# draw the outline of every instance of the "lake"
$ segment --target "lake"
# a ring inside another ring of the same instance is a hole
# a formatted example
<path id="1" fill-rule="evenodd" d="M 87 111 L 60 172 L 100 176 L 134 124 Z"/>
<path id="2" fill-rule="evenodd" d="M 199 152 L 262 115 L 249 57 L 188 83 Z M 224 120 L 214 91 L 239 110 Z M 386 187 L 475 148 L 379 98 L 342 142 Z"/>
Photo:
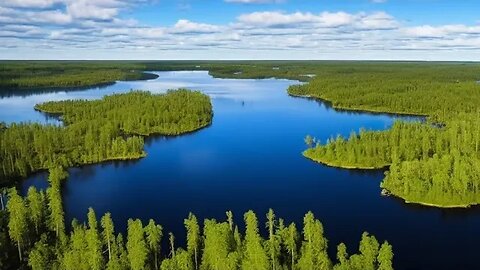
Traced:
<path id="1" fill-rule="evenodd" d="M 480 240 L 480 209 L 444 210 L 404 204 L 400 199 L 381 196 L 379 185 L 385 171 L 344 170 L 324 166 L 305 159 L 300 153 L 305 149 L 304 138 L 308 133 L 324 142 L 329 138 L 338 134 L 347 135 L 362 128 L 380 130 L 389 128 L 397 117 L 392 115 L 337 111 L 324 103 L 308 99 L 289 97 L 286 91 L 289 85 L 299 82 L 275 79 L 254 80 L 216 79 L 201 71 L 184 71 L 180 72 L 158 72 L 158 79 L 148 81 L 120 82 L 109 86 L 65 92 L 59 90 L 37 94 L 11 95 L 0 98 L 0 121 L 10 122 L 31 121 L 43 123 L 60 124 L 58 120 L 33 110 L 33 106 L 39 102 L 77 98 L 94 99 L 110 94 L 139 89 L 160 93 L 173 88 L 185 87 L 201 91 L 211 96 L 214 110 L 213 125 L 194 133 L 176 137 L 151 137 L 146 140 L 147 158 L 126 162 L 111 162 L 70 169 L 70 176 L 63 186 L 63 193 L 67 222 L 74 218 L 85 220 L 88 207 L 93 207 L 99 216 L 108 211 L 112 213 L 117 229 L 123 232 L 128 218 L 154 219 L 164 227 L 164 235 L 172 230 L 180 244 L 184 239 L 183 219 L 192 211 L 201 220 L 208 218 L 225 219 L 225 211 L 232 210 L 241 229 L 243 213 L 250 209 L 255 211 L 263 225 L 268 208 L 273 208 L 278 216 L 301 227 L 303 216 L 309 209 L 323 222 L 333 258 L 339 242 L 345 242 L 351 254 L 356 250 L 363 231 L 368 231 L 382 241 L 387 240 L 393 245 L 396 269 L 467 269 L 478 268 L 478 244 Z M 45 173 L 37 173 L 21 183 L 23 193 L 32 185 L 43 188 L 47 186 Z M 417 119 L 413 117 L 402 117 L 408 120 Z"/>

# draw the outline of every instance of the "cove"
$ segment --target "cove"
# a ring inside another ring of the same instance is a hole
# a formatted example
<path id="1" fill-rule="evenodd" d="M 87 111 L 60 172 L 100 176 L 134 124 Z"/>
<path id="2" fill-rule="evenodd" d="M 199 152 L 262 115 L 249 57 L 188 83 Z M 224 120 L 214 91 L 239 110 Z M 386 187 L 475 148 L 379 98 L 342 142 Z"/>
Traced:
<path id="1" fill-rule="evenodd" d="M 33 106 L 39 102 L 72 98 L 99 98 L 107 94 L 123 92 L 133 89 L 143 89 L 158 93 L 173 88 L 185 87 L 204 92 L 212 97 L 214 116 L 212 125 L 195 133 L 176 137 L 150 137 L 146 144 L 147 158 L 129 162 L 113 162 L 70 169 L 70 178 L 64 183 L 63 192 L 67 222 L 73 218 L 84 220 L 88 207 L 93 207 L 99 216 L 108 211 L 112 213 L 116 225 L 121 232 L 128 218 L 154 219 L 164 227 L 165 232 L 172 231 L 181 242 L 184 234 L 183 219 L 192 211 L 199 219 L 208 218 L 225 219 L 225 211 L 232 210 L 239 224 L 244 212 L 251 209 L 257 213 L 262 223 L 268 208 L 273 208 L 278 215 L 300 224 L 305 213 L 310 210 L 323 222 L 332 254 L 341 240 L 353 251 L 363 231 L 368 231 L 381 240 L 387 239 L 394 247 L 396 269 L 470 269 L 476 267 L 476 248 L 479 241 L 480 213 L 477 208 L 454 210 L 444 210 L 408 205 L 397 199 L 381 197 L 379 183 L 383 177 L 383 171 L 344 170 L 321 165 L 304 158 L 301 153 L 306 147 L 302 139 L 309 134 L 324 142 L 330 137 L 339 134 L 346 135 L 361 128 L 379 130 L 389 128 L 397 116 L 333 110 L 325 103 L 313 100 L 289 97 L 286 92 L 287 87 L 298 82 L 278 79 L 252 80 L 214 79 L 205 72 L 187 72 L 159 72 L 159 78 L 151 81 L 121 82 L 109 86 L 69 92 L 61 91 L 23 96 L 11 96 L 0 99 L 0 119 L 7 122 L 30 121 L 59 124 L 58 120 L 34 111 Z M 21 187 L 23 194 L 30 185 L 46 187 L 46 174 L 39 173 L 22 182 Z"/>

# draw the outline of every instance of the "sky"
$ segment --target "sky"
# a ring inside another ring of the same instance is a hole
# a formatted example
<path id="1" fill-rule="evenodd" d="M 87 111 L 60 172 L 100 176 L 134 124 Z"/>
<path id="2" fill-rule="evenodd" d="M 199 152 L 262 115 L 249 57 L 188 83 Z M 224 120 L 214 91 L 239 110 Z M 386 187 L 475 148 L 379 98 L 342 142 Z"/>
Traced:
<path id="1" fill-rule="evenodd" d="M 171 60 L 274 59 L 323 60 L 411 60 L 434 61 L 480 61 L 480 0 L 475 0 L 0 0 L 0 59 L 80 59 Z"/>

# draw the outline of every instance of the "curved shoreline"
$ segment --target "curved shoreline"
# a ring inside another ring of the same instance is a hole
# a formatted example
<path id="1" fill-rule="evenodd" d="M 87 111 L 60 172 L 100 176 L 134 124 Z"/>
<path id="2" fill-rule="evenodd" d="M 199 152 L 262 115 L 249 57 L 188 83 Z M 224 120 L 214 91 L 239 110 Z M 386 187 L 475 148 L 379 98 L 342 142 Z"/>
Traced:
<path id="1" fill-rule="evenodd" d="M 348 165 L 344 165 L 336 164 L 319 159 L 315 158 L 309 156 L 303 152 L 302 155 L 306 158 L 314 162 L 322 164 L 327 166 L 330 167 L 345 169 L 350 170 L 379 170 L 387 168 L 391 165 L 390 164 L 382 166 L 364 166 L 356 165 L 358 166 Z"/>
<path id="2" fill-rule="evenodd" d="M 64 90 L 65 91 L 79 91 L 86 90 L 92 88 L 101 88 L 113 85 L 120 81 L 145 81 L 157 79 L 159 75 L 152 72 L 140 71 L 138 72 L 142 75 L 138 78 L 128 78 L 117 80 L 108 81 L 89 84 L 79 85 L 65 85 L 61 86 L 57 85 L 39 86 L 23 86 L 11 87 L 5 86 L 0 93 L 5 92 L 9 93 L 8 90 L 13 95 L 18 94 L 22 94 L 22 91 L 30 91 L 37 92 L 35 91 L 46 92 L 52 92 Z M 20 90 L 20 93 L 15 92 Z"/>
<path id="3" fill-rule="evenodd" d="M 455 204 L 445 205 L 433 203 L 429 203 L 421 201 L 412 200 L 408 200 L 396 195 L 389 190 L 385 188 L 382 188 L 382 190 L 386 190 L 387 192 L 387 197 L 392 197 L 396 199 L 398 199 L 402 201 L 406 204 L 413 205 L 418 205 L 428 207 L 432 207 L 440 209 L 467 209 L 475 206 L 480 205 L 480 203 L 459 204 Z"/>
<path id="4" fill-rule="evenodd" d="M 385 110 L 383 111 L 379 109 L 370 109 L 350 107 L 338 106 L 334 104 L 331 100 L 325 98 L 312 95 L 301 95 L 292 93 L 287 90 L 289 96 L 314 100 L 322 102 L 330 105 L 333 109 L 341 111 L 362 112 L 370 113 L 387 114 L 411 116 L 421 117 L 425 117 L 426 119 L 431 116 L 426 114 L 422 114 L 407 112 L 401 112 Z M 382 189 L 387 192 L 387 196 L 392 196 L 401 200 L 406 204 L 413 205 L 419 205 L 427 207 L 431 207 L 441 209 L 466 209 L 476 205 L 480 205 L 480 203 L 453 204 L 449 205 L 445 205 L 413 200 L 409 200 L 400 196 L 385 188 Z M 363 166 L 343 165 L 325 161 L 320 159 L 312 157 L 305 153 L 309 150 L 308 149 L 301 153 L 306 158 L 314 162 L 322 164 L 326 166 L 331 167 L 342 169 L 353 170 L 376 170 L 389 168 L 390 164 L 383 166 Z"/>
<path id="5" fill-rule="evenodd" d="M 458 204 L 445 205 L 420 201 L 412 200 L 408 200 L 383 187 L 382 188 L 382 195 L 388 197 L 392 197 L 402 200 L 405 204 L 414 205 L 419 205 L 428 207 L 432 207 L 442 209 L 465 209 L 470 208 L 477 205 L 480 205 L 480 203 Z M 307 155 L 303 151 L 302 155 L 306 158 L 312 161 L 329 167 L 348 170 L 380 170 L 388 168 L 391 165 L 380 166 L 376 167 L 372 166 L 353 166 L 336 164 L 311 157 Z"/>
<path id="6" fill-rule="evenodd" d="M 316 96 L 310 95 L 306 95 L 294 94 L 287 90 L 288 95 L 293 97 L 304 98 L 322 102 L 328 104 L 332 108 L 338 111 L 353 112 L 365 113 L 382 114 L 386 114 L 402 116 L 406 116 L 419 117 L 427 118 L 431 115 L 426 114 L 401 111 L 384 110 L 378 109 L 358 108 L 354 107 L 340 106 L 333 104 L 333 101 L 323 97 Z"/>

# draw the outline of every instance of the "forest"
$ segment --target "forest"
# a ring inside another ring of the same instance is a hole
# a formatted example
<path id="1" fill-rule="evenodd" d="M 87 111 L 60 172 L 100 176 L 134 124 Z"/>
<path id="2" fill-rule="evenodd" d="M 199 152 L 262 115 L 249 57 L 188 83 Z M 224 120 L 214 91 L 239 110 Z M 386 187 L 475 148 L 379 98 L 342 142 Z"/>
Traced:
<path id="1" fill-rule="evenodd" d="M 174 235 L 166 231 L 152 219 L 146 222 L 136 219 L 128 219 L 127 234 L 117 233 L 110 212 L 98 218 L 93 209 L 89 209 L 85 224 L 73 219 L 70 233 L 66 229 L 61 194 L 61 184 L 69 176 L 62 167 L 51 167 L 49 171 L 49 186 L 46 191 L 30 187 L 27 194 L 24 198 L 18 194 L 15 188 L 9 189 L 6 197 L 2 197 L 2 202 L 6 200 L 8 205 L 0 211 L 0 269 L 25 269 L 30 268 L 34 270 L 53 269 L 79 270 L 86 269 L 131 269 L 135 270 L 150 269 L 173 270 L 227 270 L 231 269 L 260 270 L 284 270 L 288 269 L 309 270 L 393 270 L 393 248 L 387 241 L 381 243 L 373 236 L 363 232 L 357 253 L 349 254 L 346 245 L 342 243 L 338 245 L 336 258 L 330 258 L 327 252 L 328 241 L 325 237 L 322 223 L 310 212 L 304 216 L 302 231 L 293 223 L 288 224 L 270 209 L 265 217 L 266 238 L 260 232 L 262 225 L 253 211 L 248 211 L 243 217 L 245 227 L 241 229 L 234 221 L 233 212 L 227 211 L 225 220 L 206 219 L 202 225 L 192 213 L 184 221 L 186 236 L 185 246 L 177 246 Z"/>
<path id="2" fill-rule="evenodd" d="M 149 73 L 144 73 L 142 67 L 132 63 L 113 64 L 99 61 L 95 62 L 75 61 L 0 61 L 0 92 L 16 90 L 36 89 L 38 91 L 45 88 L 69 88 L 88 87 L 113 83 L 119 80 L 132 80 L 153 79 L 159 76 Z"/>
<path id="3" fill-rule="evenodd" d="M 386 194 L 391 194 L 403 198 L 406 202 L 441 207 L 466 207 L 480 203 L 480 162 L 479 158 L 480 134 L 480 84 L 477 83 L 480 70 L 478 65 L 440 65 L 414 69 L 404 69 L 398 67 L 364 70 L 356 72 L 332 74 L 327 77 L 316 78 L 307 84 L 293 86 L 288 89 L 289 95 L 322 99 L 330 102 L 334 108 L 340 109 L 425 115 L 427 120 L 419 122 L 397 122 L 387 131 L 370 131 L 362 130 L 353 133 L 347 138 L 336 136 L 323 143 L 308 135 L 305 139 L 308 149 L 303 153 L 307 158 L 332 166 L 346 168 L 375 169 L 390 167 L 381 186 Z"/>
<path id="4" fill-rule="evenodd" d="M 82 100 L 71 100 L 38 104 L 35 108 L 40 111 L 56 115 L 62 119 L 64 124 L 60 126 L 29 123 L 15 123 L 8 125 L 2 125 L 0 132 L 0 179 L 3 186 L 12 185 L 16 179 L 20 179 L 35 171 L 47 169 L 53 166 L 69 167 L 100 162 L 110 160 L 122 160 L 142 158 L 146 155 L 143 149 L 144 141 L 143 137 L 154 134 L 165 135 L 176 135 L 191 132 L 209 125 L 213 116 L 212 107 L 209 97 L 201 93 L 184 89 L 180 89 L 162 94 L 156 95 L 141 91 L 134 91 L 124 94 L 116 94 L 92 101 Z"/>

